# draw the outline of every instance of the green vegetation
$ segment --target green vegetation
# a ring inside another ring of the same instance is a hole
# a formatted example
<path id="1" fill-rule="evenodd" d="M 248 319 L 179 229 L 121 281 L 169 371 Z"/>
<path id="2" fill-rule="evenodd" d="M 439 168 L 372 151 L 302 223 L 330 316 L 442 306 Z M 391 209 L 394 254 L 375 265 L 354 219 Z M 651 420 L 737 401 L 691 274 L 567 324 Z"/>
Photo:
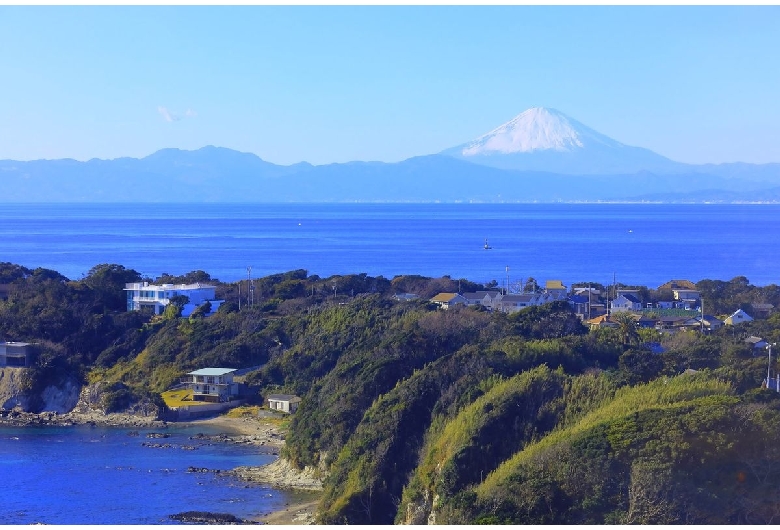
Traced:
<path id="1" fill-rule="evenodd" d="M 267 420 L 290 425 L 283 454 L 296 466 L 317 466 L 326 477 L 319 522 L 362 524 L 417 523 L 608 524 L 726 524 L 771 522 L 778 510 L 780 451 L 774 441 L 780 425 L 780 395 L 760 388 L 767 369 L 766 353 L 753 351 L 744 337 L 755 334 L 771 342 L 780 342 L 780 315 L 703 335 L 695 330 L 670 334 L 636 328 L 631 318 L 615 317 L 618 327 L 588 332 L 565 302 L 529 308 L 510 315 L 463 307 L 442 311 L 426 301 L 438 292 L 472 291 L 485 287 L 462 279 L 404 276 L 388 279 L 363 274 L 320 278 L 300 269 L 255 280 L 254 300 L 238 299 L 239 285 L 222 283 L 202 271 L 157 279 L 170 283 L 212 282 L 225 303 L 209 318 L 205 306 L 189 318 L 181 318 L 176 304 L 159 317 L 124 312 L 123 283 L 148 279 L 118 265 L 98 265 L 82 280 L 71 281 L 53 271 L 0 263 L 0 283 L 11 283 L 9 297 L 0 301 L 0 335 L 7 339 L 38 342 L 41 350 L 24 383 L 33 394 L 66 378 L 103 385 L 106 410 L 122 410 L 144 398 L 172 407 L 188 402 L 183 390 L 169 390 L 185 372 L 204 367 L 253 368 L 245 376 L 256 402 L 231 413 L 256 417 L 265 394 L 290 393 L 303 397 L 297 414 Z M 780 304 L 778 286 L 756 287 L 740 277 L 727 282 L 699 281 L 707 313 L 725 313 L 753 303 Z M 415 302 L 395 302 L 391 295 L 408 291 L 422 296 Z M 643 287 L 638 296 L 652 302 L 660 293 Z M 659 342 L 666 352 L 654 355 L 644 344 Z"/>

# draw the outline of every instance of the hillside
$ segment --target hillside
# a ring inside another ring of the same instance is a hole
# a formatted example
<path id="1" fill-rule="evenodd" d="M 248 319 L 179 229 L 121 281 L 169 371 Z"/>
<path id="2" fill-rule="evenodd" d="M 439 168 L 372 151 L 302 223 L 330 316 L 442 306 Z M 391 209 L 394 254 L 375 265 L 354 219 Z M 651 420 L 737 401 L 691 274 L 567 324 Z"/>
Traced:
<path id="1" fill-rule="evenodd" d="M 0 280 L 11 285 L 7 300 L 0 300 L 0 335 L 41 344 L 42 351 L 24 379 L 28 411 L 47 410 L 42 394 L 68 380 L 104 388 L 99 404 L 105 412 L 128 411 L 147 403 L 160 405 L 159 393 L 170 388 L 185 372 L 206 366 L 255 368 L 245 375 L 258 405 L 269 392 L 301 395 L 300 410 L 293 415 L 282 456 L 292 467 L 317 469 L 325 485 L 317 516 L 320 523 L 381 524 L 403 523 L 622 524 L 762 524 L 773 520 L 780 481 L 770 470 L 780 465 L 780 452 L 774 443 L 780 423 L 780 394 L 759 388 L 768 368 L 765 353 L 756 354 L 744 339 L 751 334 L 776 342 L 780 339 L 780 314 L 703 336 L 695 331 L 663 335 L 652 329 L 604 329 L 589 332 L 563 301 L 505 314 L 461 306 L 445 311 L 426 301 L 439 292 L 472 291 L 486 287 L 462 279 L 401 276 L 392 279 L 355 275 L 321 278 L 300 270 L 257 279 L 258 301 L 238 310 L 238 285 L 217 282 L 217 296 L 226 300 L 213 316 L 180 318 L 174 310 L 156 318 L 123 311 L 122 285 L 141 276 L 119 265 L 100 264 L 80 281 L 69 281 L 51 270 L 0 264 Z M 740 276 L 729 282 L 703 280 L 696 285 L 717 312 L 755 302 L 780 304 L 779 286 L 756 287 Z M 212 281 L 206 272 L 194 271 L 184 276 L 159 279 L 167 282 Z M 418 301 L 396 302 L 394 293 L 419 293 Z M 643 343 L 657 340 L 666 351 L 654 355 Z M 663 293 L 645 289 L 651 298 Z"/>

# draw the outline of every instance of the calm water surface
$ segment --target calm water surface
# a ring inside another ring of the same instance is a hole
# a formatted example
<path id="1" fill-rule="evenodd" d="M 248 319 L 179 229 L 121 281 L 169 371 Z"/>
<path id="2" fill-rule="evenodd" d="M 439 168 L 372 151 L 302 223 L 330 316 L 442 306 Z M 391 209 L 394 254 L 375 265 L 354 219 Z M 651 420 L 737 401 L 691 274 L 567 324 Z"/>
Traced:
<path id="1" fill-rule="evenodd" d="M 52 427 L 0 428 L 0 469 L 3 473 L 0 491 L 0 525 L 42 523 L 55 524 L 170 524 L 169 515 L 191 510 L 229 513 L 246 519 L 283 508 L 287 494 L 266 487 L 249 485 L 238 480 L 211 473 L 187 473 L 188 466 L 226 470 L 242 465 L 264 465 L 277 457 L 259 454 L 256 447 L 219 443 L 209 444 L 188 438 L 194 434 L 209 431 L 202 427 L 174 427 L 157 431 L 171 433 L 167 439 L 147 439 L 148 429 L 138 429 L 138 436 L 131 436 L 131 429 L 75 426 L 71 427 Z M 166 449 L 142 446 L 143 442 L 154 443 L 169 443 L 174 447 Z M 182 445 L 198 446 L 196 450 L 183 450 Z"/>
<path id="2" fill-rule="evenodd" d="M 389 278 L 399 274 L 444 275 L 481 282 L 504 279 L 509 266 L 511 283 L 532 276 L 538 280 L 561 279 L 567 284 L 578 281 L 611 282 L 614 274 L 620 282 L 654 287 L 673 278 L 727 280 L 743 274 L 755 285 L 778 283 L 780 205 L 543 204 L 167 204 L 17 205 L 6 205 L 0 212 L 0 261 L 54 269 L 75 280 L 99 263 L 118 263 L 153 278 L 164 272 L 179 274 L 200 269 L 225 282 L 246 278 L 251 265 L 253 278 L 301 268 L 324 277 L 336 274 L 366 273 Z M 486 238 L 493 250 L 483 250 Z"/>

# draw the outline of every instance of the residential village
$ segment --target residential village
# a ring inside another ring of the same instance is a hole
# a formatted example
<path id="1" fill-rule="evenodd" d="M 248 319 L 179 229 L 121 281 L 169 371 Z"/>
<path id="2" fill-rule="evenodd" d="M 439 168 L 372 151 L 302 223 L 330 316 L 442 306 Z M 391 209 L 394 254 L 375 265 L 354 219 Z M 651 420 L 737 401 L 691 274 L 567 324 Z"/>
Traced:
<path id="1" fill-rule="evenodd" d="M 509 313 L 554 302 L 567 302 L 578 318 L 592 331 L 604 328 L 619 328 L 620 313 L 629 315 L 634 319 L 637 330 L 644 329 L 655 330 L 666 336 L 683 332 L 708 334 L 725 326 L 738 326 L 756 319 L 766 319 L 775 311 L 774 305 L 767 303 L 742 304 L 725 314 L 714 314 L 707 310 L 707 303 L 693 282 L 686 280 L 672 280 L 652 290 L 647 288 L 580 284 L 570 288 L 558 280 L 548 280 L 542 284 L 534 280 L 526 284 L 524 292 L 510 292 L 506 289 L 479 290 L 471 292 L 441 292 L 428 300 L 443 310 L 459 306 L 475 308 L 482 311 Z M 212 413 L 243 404 L 252 393 L 244 383 L 243 374 L 259 367 L 202 366 L 181 376 L 178 383 L 163 396 L 169 408 L 182 417 Z M 143 312 L 160 319 L 174 303 L 182 318 L 207 317 L 216 313 L 225 301 L 217 298 L 217 287 L 208 283 L 154 284 L 147 282 L 125 283 L 126 310 Z M 33 365 L 38 346 L 33 342 L 10 342 L 0 342 L 0 368 L 26 367 Z M 294 414 L 301 398 L 291 394 L 271 394 L 264 397 L 265 406 L 271 410 Z M 757 356 L 766 354 L 772 345 L 764 338 L 743 333 L 739 340 L 749 344 Z M 417 294 L 406 292 L 390 295 L 397 303 L 425 299 Z M 663 353 L 664 349 L 659 342 L 644 342 L 645 346 L 655 353 Z M 780 383 L 773 377 L 768 386 L 780 392 Z"/>
<path id="2" fill-rule="evenodd" d="M 671 332 L 682 330 L 713 331 L 725 325 L 737 325 L 751 321 L 755 318 L 767 318 L 775 308 L 772 304 L 752 304 L 752 315 L 739 307 L 732 314 L 715 316 L 703 313 L 704 303 L 694 284 L 687 280 L 673 280 L 657 288 L 658 293 L 668 292 L 668 298 L 650 301 L 642 300 L 639 289 L 610 288 L 605 291 L 589 287 L 577 287 L 570 290 L 559 280 L 548 280 L 543 289 L 533 293 L 505 293 L 501 291 L 482 291 L 462 293 L 441 293 L 429 300 L 444 310 L 458 305 L 483 307 L 487 310 L 511 313 L 530 307 L 558 301 L 567 301 L 577 316 L 592 330 L 607 327 L 618 327 L 613 315 L 626 311 L 635 318 L 637 327 L 654 328 L 660 331 Z"/>
<path id="3" fill-rule="evenodd" d="M 460 305 L 494 312 L 513 313 L 526 308 L 561 301 L 567 302 L 575 313 L 590 330 L 619 327 L 616 316 L 624 312 L 634 318 L 637 329 L 646 328 L 669 334 L 680 332 L 696 332 L 706 334 L 725 326 L 736 326 L 757 319 L 767 319 L 775 309 L 771 303 L 752 303 L 749 308 L 735 308 L 731 313 L 714 315 L 706 312 L 706 303 L 693 282 L 683 279 L 667 281 L 652 291 L 646 288 L 625 288 L 618 286 L 580 286 L 569 288 L 560 280 L 547 280 L 542 288 L 535 280 L 527 282 L 528 292 L 509 292 L 505 289 L 468 292 L 441 292 L 429 300 L 444 310 Z M 180 316 L 189 316 L 200 306 L 208 302 L 208 314 L 215 312 L 224 301 L 215 298 L 215 286 L 206 284 L 154 285 L 147 283 L 131 283 L 126 285 L 128 310 L 147 311 L 159 316 L 176 296 L 185 296 L 187 300 Z M 202 385 L 197 371 L 189 374 L 181 380 L 192 388 L 194 401 L 229 402 L 238 398 L 238 386 Z M 271 409 L 294 413 L 299 397 L 282 395 L 266 397 L 267 404 Z M 756 354 L 763 354 L 770 345 L 760 337 L 748 336 L 744 342 L 751 344 Z M 409 301 L 421 299 L 415 293 L 400 293 L 393 296 L 396 301 Z M 664 352 L 659 343 L 649 343 L 645 345 L 656 353 Z M 227 377 L 226 369 L 203 368 L 212 371 L 220 371 L 220 377 Z M 773 381 L 769 384 L 780 392 L 780 383 Z"/>
<path id="4" fill-rule="evenodd" d="M 672 280 L 658 287 L 655 291 L 659 296 L 651 299 L 647 297 L 648 290 L 632 289 L 613 287 L 602 289 L 591 287 L 574 287 L 570 289 L 559 280 L 549 280 L 531 292 L 516 293 L 503 290 L 489 290 L 461 293 L 443 292 L 429 300 L 444 310 L 459 305 L 484 308 L 484 310 L 511 313 L 530 307 L 558 301 L 567 301 L 577 316 L 591 329 L 617 326 L 613 314 L 627 311 L 636 319 L 637 327 L 669 332 L 684 330 L 713 331 L 725 325 L 737 325 L 757 319 L 766 319 L 775 309 L 771 303 L 753 303 L 748 311 L 736 307 L 732 313 L 721 315 L 707 314 L 705 303 L 695 285 L 689 280 Z M 176 297 L 187 297 L 187 302 L 183 305 L 181 316 L 188 317 L 200 306 L 208 302 L 209 310 L 206 315 L 214 313 L 225 300 L 216 300 L 215 286 L 197 283 L 176 285 L 172 284 L 154 285 L 147 283 L 130 283 L 125 286 L 128 311 L 146 311 L 159 316 Z M 418 294 L 402 293 L 394 296 L 397 301 L 409 301 L 419 299 Z"/>
<path id="5" fill-rule="evenodd" d="M 569 289 L 559 280 L 548 280 L 543 288 L 531 293 L 508 293 L 501 291 L 483 291 L 460 293 L 441 293 L 429 300 L 445 310 L 458 305 L 483 308 L 489 311 L 512 313 L 528 307 L 566 300 L 576 314 L 591 331 L 603 328 L 619 328 L 616 314 L 625 313 L 634 318 L 636 329 L 649 328 L 665 334 L 681 332 L 696 332 L 706 334 L 726 326 L 738 326 L 755 319 L 767 319 L 774 310 L 774 305 L 766 303 L 753 303 L 748 310 L 737 308 L 729 314 L 715 315 L 707 314 L 705 303 L 695 285 L 687 280 L 672 280 L 658 287 L 655 292 L 661 295 L 656 299 L 643 298 L 640 289 L 577 287 Z M 752 346 L 755 355 L 762 355 L 774 345 L 760 337 L 748 336 L 743 340 Z M 764 384 L 780 393 L 780 373 L 774 379 L 764 380 Z M 665 350 L 658 342 L 644 344 L 655 353 L 661 353 Z M 397 299 L 410 299 L 414 296 L 407 294 Z"/>

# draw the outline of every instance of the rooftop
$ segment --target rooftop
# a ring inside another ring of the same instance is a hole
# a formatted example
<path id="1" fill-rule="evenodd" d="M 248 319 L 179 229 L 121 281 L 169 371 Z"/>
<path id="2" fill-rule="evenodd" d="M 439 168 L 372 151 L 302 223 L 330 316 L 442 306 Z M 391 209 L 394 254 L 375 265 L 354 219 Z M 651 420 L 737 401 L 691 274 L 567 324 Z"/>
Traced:
<path id="1" fill-rule="evenodd" d="M 142 289 L 155 291 L 166 290 L 180 290 L 178 291 L 186 290 L 209 289 L 214 289 L 215 285 L 197 283 L 191 284 L 151 284 L 147 282 L 136 282 L 134 283 L 127 283 L 123 290 L 138 290 Z"/>
<path id="2" fill-rule="evenodd" d="M 301 401 L 301 398 L 295 395 L 279 394 L 270 394 L 267 399 L 277 401 Z"/>
<path id="3" fill-rule="evenodd" d="M 222 368 L 203 368 L 188 373 L 187 375 L 204 376 L 220 376 L 236 371 L 236 369 Z"/>

